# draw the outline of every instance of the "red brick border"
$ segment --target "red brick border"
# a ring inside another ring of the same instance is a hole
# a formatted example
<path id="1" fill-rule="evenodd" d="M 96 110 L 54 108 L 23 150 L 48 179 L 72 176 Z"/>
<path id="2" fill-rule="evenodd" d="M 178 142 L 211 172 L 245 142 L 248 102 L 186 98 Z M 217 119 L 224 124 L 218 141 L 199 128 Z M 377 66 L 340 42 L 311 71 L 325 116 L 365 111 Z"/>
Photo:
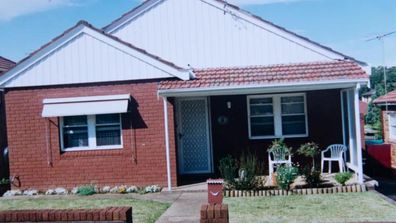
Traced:
<path id="1" fill-rule="evenodd" d="M 228 223 L 229 221 L 229 216 L 228 205 L 226 204 L 205 204 L 201 206 L 200 215 L 200 223 Z"/>
<path id="2" fill-rule="evenodd" d="M 132 223 L 132 207 L 110 207 L 102 209 L 67 209 L 57 210 L 53 209 L 35 210 L 18 210 L 0 211 L 0 222 L 60 222 L 64 221 L 65 222 L 69 221 L 76 222 L 82 221 L 87 222 L 103 222 Z"/>

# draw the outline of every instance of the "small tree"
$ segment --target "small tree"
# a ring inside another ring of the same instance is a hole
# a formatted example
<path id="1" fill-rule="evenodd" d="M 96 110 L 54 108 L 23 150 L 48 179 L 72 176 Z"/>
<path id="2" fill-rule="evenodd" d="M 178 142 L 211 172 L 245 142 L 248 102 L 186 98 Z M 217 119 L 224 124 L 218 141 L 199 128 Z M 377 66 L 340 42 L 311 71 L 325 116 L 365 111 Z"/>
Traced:
<path id="1" fill-rule="evenodd" d="M 312 142 L 308 142 L 310 143 L 306 143 L 302 145 L 301 145 L 297 151 L 298 154 L 301 155 L 308 157 L 310 157 L 312 160 L 312 170 L 315 170 L 315 159 L 316 157 L 319 153 L 319 147 L 316 143 Z"/>

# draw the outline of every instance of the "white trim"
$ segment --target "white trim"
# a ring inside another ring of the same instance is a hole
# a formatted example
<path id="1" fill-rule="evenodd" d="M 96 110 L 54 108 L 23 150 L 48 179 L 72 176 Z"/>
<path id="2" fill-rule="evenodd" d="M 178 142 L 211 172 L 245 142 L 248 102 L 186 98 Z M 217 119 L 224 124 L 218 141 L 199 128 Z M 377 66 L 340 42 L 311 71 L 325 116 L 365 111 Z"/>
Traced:
<path id="1" fill-rule="evenodd" d="M 247 109 L 248 127 L 249 139 L 253 140 L 258 139 L 263 139 L 286 138 L 301 138 L 309 136 L 308 123 L 308 113 L 307 108 L 306 93 L 290 93 L 288 94 L 276 94 L 254 95 L 247 95 Z M 282 126 L 281 99 L 283 97 L 289 97 L 292 96 L 303 96 L 304 102 L 304 111 L 303 115 L 305 116 L 305 129 L 306 133 L 304 134 L 287 135 L 283 135 Z M 269 136 L 252 136 L 251 131 L 251 123 L 250 104 L 250 100 L 255 98 L 272 98 L 273 113 L 274 121 L 274 131 L 275 135 Z"/>
<path id="2" fill-rule="evenodd" d="M 333 89 L 353 87 L 358 83 L 360 83 L 364 85 L 368 83 L 368 79 L 348 79 L 344 80 L 315 81 L 292 82 L 288 83 L 247 85 L 237 86 L 216 87 L 194 88 L 169 89 L 167 90 L 159 90 L 158 94 L 162 96 L 173 97 L 210 96 L 221 95 L 230 95 L 249 94 L 272 93 L 299 91 L 318 90 Z"/>
<path id="3" fill-rule="evenodd" d="M 177 132 L 178 154 L 178 160 L 180 163 L 179 168 L 179 172 L 181 175 L 188 174 L 201 174 L 212 173 L 213 171 L 212 155 L 212 151 L 210 135 L 209 117 L 208 98 L 206 97 L 193 97 L 191 98 L 177 98 Z M 208 168 L 207 170 L 199 171 L 192 171 L 186 172 L 184 169 L 184 164 L 183 153 L 184 151 L 183 146 L 179 136 L 180 133 L 183 132 L 181 122 L 182 124 L 181 113 L 184 111 L 181 111 L 180 107 L 180 103 L 183 101 L 193 101 L 196 100 L 204 100 L 205 104 L 205 115 L 206 121 L 207 143 L 207 156 Z"/>
<path id="4" fill-rule="evenodd" d="M 87 116 L 88 143 L 88 147 L 76 147 L 64 148 L 64 136 L 63 132 L 64 122 L 63 117 L 59 118 L 60 127 L 59 127 L 61 151 L 64 152 L 82 151 L 99 150 L 103 150 L 122 149 L 123 147 L 122 122 L 121 114 L 118 114 L 119 118 L 120 143 L 120 145 L 115 145 L 97 146 L 96 135 L 96 115 L 84 115 Z"/>
<path id="5" fill-rule="evenodd" d="M 358 181 L 361 185 L 363 182 L 363 171 L 362 154 L 361 135 L 360 115 L 360 113 L 359 108 L 360 110 L 359 101 L 359 92 L 360 86 L 358 83 L 355 88 L 354 95 L 355 114 L 356 134 L 357 157 L 358 172 Z"/>
<path id="6" fill-rule="evenodd" d="M 7 83 L 18 75 L 22 73 L 31 67 L 38 62 L 46 57 L 78 36 L 84 33 L 106 44 L 110 45 L 127 54 L 167 74 L 171 77 L 175 77 L 179 78 L 183 80 L 189 80 L 191 75 L 191 71 L 186 69 L 178 69 L 163 62 L 151 56 L 141 52 L 135 49 L 111 38 L 97 31 L 83 23 L 81 23 L 75 27 L 71 30 L 66 33 L 60 38 L 41 49 L 31 57 L 21 63 L 17 65 L 6 73 L 0 78 L 0 85 L 3 85 L 3 87 L 8 87 Z M 40 85 L 31 85 L 34 86 L 42 86 Z"/>
<path id="7" fill-rule="evenodd" d="M 172 191 L 171 174 L 170 152 L 169 134 L 168 119 L 168 118 L 167 98 L 163 96 L 163 101 L 164 117 L 165 138 L 166 156 L 167 173 L 167 177 L 168 191 Z"/>
<path id="8" fill-rule="evenodd" d="M 389 139 L 396 140 L 396 131 L 391 129 L 393 129 L 391 122 L 392 124 L 392 119 L 393 119 L 392 117 L 393 115 L 395 120 L 396 118 L 396 113 L 394 112 L 388 112 L 387 114 L 388 118 L 388 122 L 389 134 Z"/>

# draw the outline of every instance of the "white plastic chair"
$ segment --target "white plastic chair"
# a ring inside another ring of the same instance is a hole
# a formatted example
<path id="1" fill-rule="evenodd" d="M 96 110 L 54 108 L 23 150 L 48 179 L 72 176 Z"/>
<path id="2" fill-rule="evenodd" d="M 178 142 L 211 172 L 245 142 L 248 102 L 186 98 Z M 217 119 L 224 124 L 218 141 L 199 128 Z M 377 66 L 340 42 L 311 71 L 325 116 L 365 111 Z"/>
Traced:
<path id="1" fill-rule="evenodd" d="M 321 154 L 321 172 L 323 173 L 324 166 L 324 162 L 327 161 L 328 161 L 328 173 L 331 173 L 331 163 L 334 161 L 338 162 L 340 172 L 344 172 L 345 170 L 345 166 L 344 159 L 346 150 L 347 152 L 347 148 L 345 145 L 339 144 L 335 144 L 328 146 L 327 149 L 322 151 Z M 329 151 L 330 149 L 330 157 L 326 157 L 325 154 L 325 153 Z"/>
<path id="2" fill-rule="evenodd" d="M 280 149 L 274 151 L 268 152 L 269 171 L 269 177 L 272 178 L 272 175 L 276 166 L 284 164 L 291 166 L 292 164 L 291 159 L 291 155 L 289 151 L 285 151 L 284 149 Z"/>

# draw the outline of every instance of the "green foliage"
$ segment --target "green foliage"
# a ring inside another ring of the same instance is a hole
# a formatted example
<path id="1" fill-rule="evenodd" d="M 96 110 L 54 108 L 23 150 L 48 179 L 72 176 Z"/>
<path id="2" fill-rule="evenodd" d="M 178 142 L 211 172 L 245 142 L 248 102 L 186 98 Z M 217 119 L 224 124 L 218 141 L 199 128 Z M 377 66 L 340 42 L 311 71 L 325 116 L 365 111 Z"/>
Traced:
<path id="1" fill-rule="evenodd" d="M 275 154 L 273 155 L 280 155 L 280 157 L 276 157 L 274 158 L 280 160 L 278 159 L 284 160 L 286 154 L 290 154 L 291 152 L 291 148 L 288 147 L 285 143 L 283 138 L 278 140 L 276 139 L 273 141 L 272 142 L 269 148 L 268 147 L 268 152 L 271 152 Z"/>
<path id="2" fill-rule="evenodd" d="M 303 156 L 308 157 L 312 159 L 312 168 L 314 171 L 315 167 L 315 158 L 319 153 L 319 148 L 318 144 L 317 144 L 313 142 L 309 142 L 309 143 L 302 144 L 297 151 L 298 154 Z"/>
<path id="3" fill-rule="evenodd" d="M 290 190 L 290 186 L 294 181 L 297 177 L 299 172 L 297 167 L 285 165 L 283 165 L 278 167 L 276 172 L 277 174 L 277 176 L 276 177 L 278 186 L 283 190 Z"/>
<path id="4" fill-rule="evenodd" d="M 345 184 L 353 175 L 351 172 L 343 172 L 341 173 L 337 173 L 335 176 L 335 180 L 340 184 L 344 186 Z"/>
<path id="5" fill-rule="evenodd" d="M 258 182 L 257 181 L 256 176 L 259 171 L 260 167 L 259 163 L 255 155 L 248 153 L 247 155 L 243 154 L 240 158 L 240 167 L 238 173 L 239 177 L 238 178 L 234 183 L 235 188 L 238 190 L 248 190 L 256 188 Z"/>
<path id="6" fill-rule="evenodd" d="M 77 195 L 83 196 L 87 196 L 92 195 L 96 193 L 95 186 L 93 185 L 86 185 L 78 187 L 77 191 Z"/>
<path id="7" fill-rule="evenodd" d="M 302 170 L 302 174 L 305 180 L 305 181 L 309 187 L 314 187 L 312 188 L 318 187 L 321 183 L 322 181 L 321 176 L 321 172 L 317 170 L 312 169 L 307 167 Z"/>
<path id="8" fill-rule="evenodd" d="M 0 185 L 6 185 L 10 184 L 10 180 L 6 178 L 2 178 L 0 181 Z"/>
<path id="9" fill-rule="evenodd" d="M 219 167 L 220 175 L 227 183 L 232 184 L 233 184 L 235 180 L 235 176 L 237 168 L 237 165 L 235 160 L 231 155 L 227 155 L 227 156 L 220 159 L 219 163 Z"/>

